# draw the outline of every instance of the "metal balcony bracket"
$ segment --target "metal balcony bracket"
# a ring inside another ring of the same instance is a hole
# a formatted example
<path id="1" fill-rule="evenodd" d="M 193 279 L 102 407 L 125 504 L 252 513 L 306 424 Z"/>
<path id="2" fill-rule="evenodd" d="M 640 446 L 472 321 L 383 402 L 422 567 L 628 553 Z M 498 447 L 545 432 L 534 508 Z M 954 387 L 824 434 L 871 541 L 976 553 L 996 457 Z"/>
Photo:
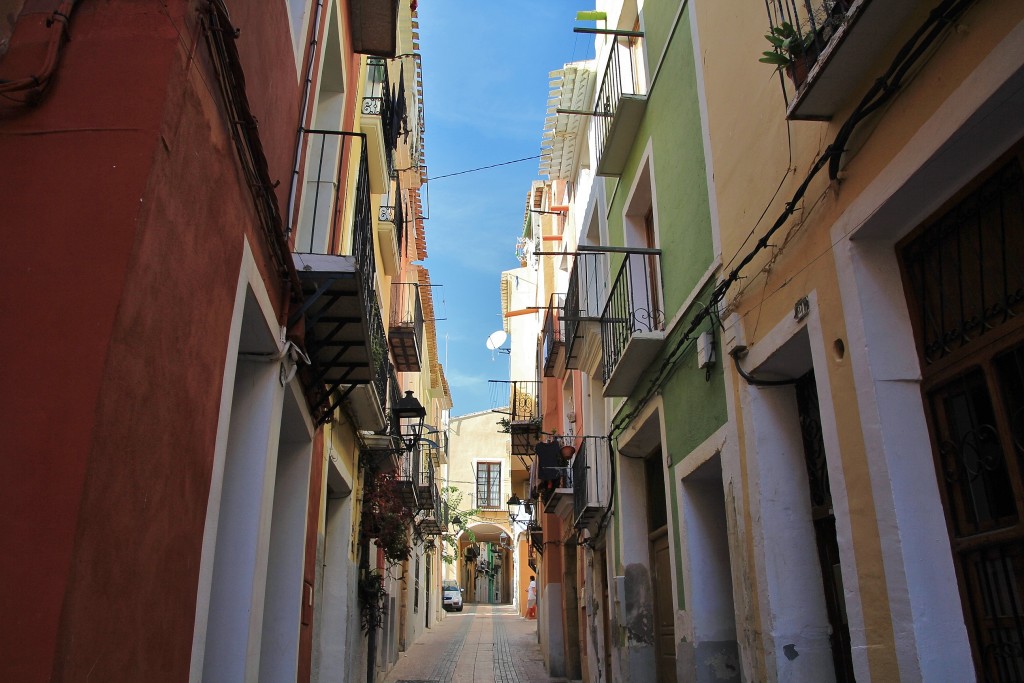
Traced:
<path id="1" fill-rule="evenodd" d="M 299 321 L 326 291 L 332 287 L 337 278 L 333 277 L 325 280 L 313 293 L 306 296 L 301 307 L 297 310 L 289 317 L 288 326 L 290 327 Z"/>
<path id="2" fill-rule="evenodd" d="M 330 404 L 327 411 L 328 414 L 332 414 L 354 390 L 357 385 L 353 384 L 347 387 L 345 391 L 340 393 L 337 399 Z M 334 388 L 325 395 L 329 397 L 334 390 Z"/>

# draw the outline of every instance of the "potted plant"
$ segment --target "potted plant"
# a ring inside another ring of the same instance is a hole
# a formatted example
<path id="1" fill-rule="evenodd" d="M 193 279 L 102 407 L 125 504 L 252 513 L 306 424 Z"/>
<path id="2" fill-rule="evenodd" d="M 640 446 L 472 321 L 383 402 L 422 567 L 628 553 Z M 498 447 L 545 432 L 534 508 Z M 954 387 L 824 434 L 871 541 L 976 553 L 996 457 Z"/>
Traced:
<path id="1" fill-rule="evenodd" d="M 774 65 L 778 69 L 783 69 L 798 88 L 803 84 L 811 67 L 817 58 L 813 33 L 802 34 L 798 29 L 788 22 L 783 22 L 778 26 L 772 27 L 769 33 L 764 35 L 774 49 L 764 51 L 759 61 L 765 63 Z"/>

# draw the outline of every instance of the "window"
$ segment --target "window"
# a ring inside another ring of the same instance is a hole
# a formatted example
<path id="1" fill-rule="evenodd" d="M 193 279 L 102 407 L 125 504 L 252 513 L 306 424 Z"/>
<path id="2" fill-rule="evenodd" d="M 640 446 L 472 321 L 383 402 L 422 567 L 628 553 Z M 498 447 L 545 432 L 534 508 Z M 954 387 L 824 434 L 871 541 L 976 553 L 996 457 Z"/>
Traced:
<path id="1" fill-rule="evenodd" d="M 477 465 L 477 505 L 481 508 L 498 508 L 502 507 L 501 494 L 501 464 L 497 462 L 482 462 Z"/>

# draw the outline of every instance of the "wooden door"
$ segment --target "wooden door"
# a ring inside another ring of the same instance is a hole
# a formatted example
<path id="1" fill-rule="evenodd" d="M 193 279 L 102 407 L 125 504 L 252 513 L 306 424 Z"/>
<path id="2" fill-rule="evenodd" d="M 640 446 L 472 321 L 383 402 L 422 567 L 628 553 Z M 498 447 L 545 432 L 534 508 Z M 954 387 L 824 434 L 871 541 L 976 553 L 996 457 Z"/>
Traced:
<path id="1" fill-rule="evenodd" d="M 922 369 L 922 388 L 932 441 L 935 472 L 942 499 L 963 610 L 979 681 L 1003 683 L 1024 681 L 1024 140 L 1020 142 L 897 246 Z"/>
<path id="2" fill-rule="evenodd" d="M 670 555 L 667 527 L 662 527 L 651 534 L 650 542 L 655 630 L 655 643 L 658 683 L 675 683 L 676 675 L 674 621 Z"/>

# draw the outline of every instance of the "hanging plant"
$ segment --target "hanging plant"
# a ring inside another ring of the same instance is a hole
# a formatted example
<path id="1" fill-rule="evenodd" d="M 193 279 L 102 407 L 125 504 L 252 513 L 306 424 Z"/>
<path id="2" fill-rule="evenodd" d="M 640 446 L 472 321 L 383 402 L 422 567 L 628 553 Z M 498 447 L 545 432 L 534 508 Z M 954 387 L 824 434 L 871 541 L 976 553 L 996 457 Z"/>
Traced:
<path id="1" fill-rule="evenodd" d="M 363 631 L 367 633 L 380 627 L 383 623 L 384 609 L 388 595 L 384 587 L 384 575 L 374 571 L 368 571 L 359 581 L 358 590 L 361 614 L 361 626 Z"/>
<path id="2" fill-rule="evenodd" d="M 409 537 L 409 531 L 414 519 L 414 512 L 403 504 L 397 490 L 395 473 L 368 470 L 364 479 L 363 504 L 361 523 L 361 531 L 369 538 L 375 539 L 389 564 L 393 565 L 407 560 L 411 554 L 412 548 Z"/>

